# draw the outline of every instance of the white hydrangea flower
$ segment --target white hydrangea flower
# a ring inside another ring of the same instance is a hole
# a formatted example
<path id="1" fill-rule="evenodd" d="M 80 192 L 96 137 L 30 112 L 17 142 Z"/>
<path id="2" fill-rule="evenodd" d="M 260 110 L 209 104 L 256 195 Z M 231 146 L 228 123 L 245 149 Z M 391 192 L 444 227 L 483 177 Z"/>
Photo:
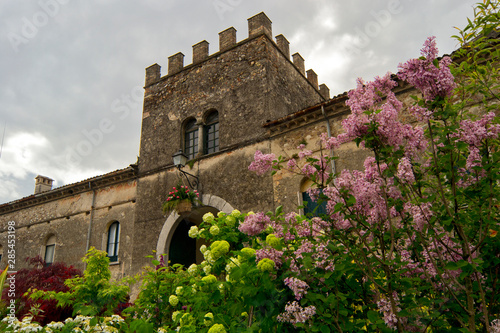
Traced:
<path id="1" fill-rule="evenodd" d="M 213 222 L 215 217 L 214 216 L 212 213 L 209 212 L 203 215 L 203 221 L 208 223 L 212 223 Z"/>
<path id="2" fill-rule="evenodd" d="M 195 275 L 197 271 L 197 265 L 195 264 L 191 264 L 187 270 L 190 275 Z"/>
<path id="3" fill-rule="evenodd" d="M 198 237 L 199 233 L 199 230 L 197 226 L 191 226 L 191 227 L 188 232 L 188 236 L 191 238 L 195 238 Z"/>
<path id="4" fill-rule="evenodd" d="M 218 226 L 216 225 L 212 225 L 214 226 L 211 226 L 209 230 L 210 234 L 214 235 L 214 236 L 219 234 L 220 232 L 220 230 Z"/>

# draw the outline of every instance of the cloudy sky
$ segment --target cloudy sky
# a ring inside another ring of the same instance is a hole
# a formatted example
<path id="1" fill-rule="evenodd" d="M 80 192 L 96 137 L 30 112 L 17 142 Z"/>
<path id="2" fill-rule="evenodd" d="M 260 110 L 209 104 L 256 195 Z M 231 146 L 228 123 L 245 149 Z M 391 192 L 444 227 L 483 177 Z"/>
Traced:
<path id="1" fill-rule="evenodd" d="M 35 176 L 39 174 L 54 178 L 56 187 L 126 167 L 137 160 L 141 125 L 142 87 L 144 83 L 144 69 L 155 62 L 162 66 L 162 75 L 166 70 L 168 57 L 178 52 L 185 53 L 185 65 L 191 63 L 192 45 L 204 40 L 210 42 L 210 53 L 218 52 L 218 33 L 232 26 L 236 28 L 238 42 L 248 36 L 247 19 L 263 10 L 273 22 L 273 35 L 283 34 L 290 42 L 291 53 L 299 52 L 306 61 L 306 69 L 313 68 L 319 77 L 319 82 L 328 84 L 333 96 L 353 88 L 357 77 L 369 80 L 375 76 L 396 71 L 398 63 L 419 55 L 419 50 L 427 36 L 436 35 L 441 54 L 449 53 L 457 47 L 456 41 L 450 38 L 456 26 L 463 27 L 475 1 L 465 0 L 193 0 L 144 0 L 140 1 L 110 0 L 1 0 L 0 5 L 0 138 L 2 145 L 0 159 L 0 204 L 33 194 Z"/>

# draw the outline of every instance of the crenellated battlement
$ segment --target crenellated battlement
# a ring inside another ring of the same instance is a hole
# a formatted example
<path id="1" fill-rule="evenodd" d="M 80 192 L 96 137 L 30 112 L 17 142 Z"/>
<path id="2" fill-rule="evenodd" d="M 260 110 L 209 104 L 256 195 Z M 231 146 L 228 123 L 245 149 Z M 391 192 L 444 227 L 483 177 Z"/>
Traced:
<path id="1" fill-rule="evenodd" d="M 291 62 L 302 76 L 307 79 L 310 83 L 320 94 L 327 101 L 330 97 L 330 93 L 328 87 L 324 84 L 318 85 L 318 75 L 311 69 L 305 71 L 305 61 L 302 56 L 298 53 L 293 54 L 290 60 L 290 42 L 281 34 L 276 36 L 274 41 L 272 37 L 272 22 L 263 11 L 262 12 L 248 19 L 248 37 L 238 43 L 236 36 L 236 29 L 231 27 L 219 33 L 219 51 L 211 55 L 209 53 L 209 43 L 204 40 L 192 46 L 192 64 L 184 66 L 184 54 L 180 52 L 168 57 L 167 77 L 175 75 L 190 67 L 200 64 L 207 60 L 257 37 L 264 35 L 272 42 L 288 61 Z M 147 87 L 160 81 L 161 77 L 161 68 L 159 64 L 154 64 L 146 68 L 146 73 L 145 86 Z"/>

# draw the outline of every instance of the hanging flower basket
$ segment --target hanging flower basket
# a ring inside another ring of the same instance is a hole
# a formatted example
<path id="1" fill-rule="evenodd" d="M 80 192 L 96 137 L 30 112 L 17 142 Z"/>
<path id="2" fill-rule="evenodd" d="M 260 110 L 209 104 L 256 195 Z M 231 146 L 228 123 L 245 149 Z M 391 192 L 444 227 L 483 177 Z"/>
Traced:
<path id="1" fill-rule="evenodd" d="M 176 211 L 180 215 L 190 214 L 193 204 L 199 202 L 199 193 L 195 190 L 189 190 L 188 186 L 184 186 L 179 184 L 170 191 L 167 197 L 166 201 L 163 205 L 163 209 L 164 213 L 169 213 L 172 211 Z"/>
<path id="2" fill-rule="evenodd" d="M 192 204 L 189 200 L 185 200 L 178 203 L 175 209 L 178 214 L 178 215 L 183 216 L 181 215 L 186 215 L 190 213 L 192 208 Z"/>

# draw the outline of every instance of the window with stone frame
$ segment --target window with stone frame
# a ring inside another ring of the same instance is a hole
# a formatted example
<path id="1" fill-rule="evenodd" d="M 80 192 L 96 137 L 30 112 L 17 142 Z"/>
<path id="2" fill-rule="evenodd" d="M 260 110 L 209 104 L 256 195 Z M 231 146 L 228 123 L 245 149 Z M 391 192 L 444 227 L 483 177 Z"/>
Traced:
<path id="1" fill-rule="evenodd" d="M 44 255 L 45 266 L 50 266 L 54 261 L 55 253 L 56 241 L 56 237 L 55 235 L 51 235 L 47 240 L 45 244 Z"/>
<path id="2" fill-rule="evenodd" d="M 185 124 L 184 131 L 184 152 L 189 160 L 195 158 L 198 152 L 198 127 L 196 123 L 196 119 L 191 119 Z"/>
<path id="3" fill-rule="evenodd" d="M 210 112 L 205 121 L 204 130 L 204 154 L 210 154 L 219 151 L 219 117 L 218 112 L 214 110 L 214 111 Z"/>
<path id="4" fill-rule="evenodd" d="M 322 201 L 320 204 L 318 198 L 321 192 L 322 194 L 322 189 L 318 189 L 312 181 L 307 179 L 303 181 L 301 187 L 299 203 L 303 208 L 303 214 L 310 216 L 319 216 L 327 213 L 326 208 L 326 202 Z M 313 199 L 308 191 L 311 189 L 315 192 L 315 196 Z"/>
<path id="5" fill-rule="evenodd" d="M 108 230 L 107 245 L 107 249 L 106 249 L 110 262 L 118 262 L 119 241 L 120 237 L 120 225 L 118 221 L 114 221 L 109 227 Z"/>

